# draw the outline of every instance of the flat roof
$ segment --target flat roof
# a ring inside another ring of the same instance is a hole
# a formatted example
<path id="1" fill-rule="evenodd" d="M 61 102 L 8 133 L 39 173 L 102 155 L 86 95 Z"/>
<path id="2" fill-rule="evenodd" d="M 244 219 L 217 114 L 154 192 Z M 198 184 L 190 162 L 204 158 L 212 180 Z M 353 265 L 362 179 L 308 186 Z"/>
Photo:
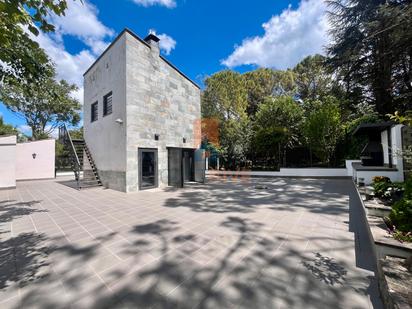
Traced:
<path id="1" fill-rule="evenodd" d="M 361 124 L 357 127 L 353 133 L 353 135 L 367 135 L 371 133 L 378 133 L 391 127 L 394 123 L 390 121 L 389 122 L 371 123 L 367 123 Z"/>
<path id="2" fill-rule="evenodd" d="M 94 66 L 103 56 L 116 42 L 123 34 L 127 32 L 141 43 L 145 45 L 150 48 L 150 45 L 129 29 L 125 28 L 110 44 L 103 52 L 91 65 L 85 72 L 83 75 L 84 77 Z M 182 72 L 174 65 L 162 55 L 158 55 L 162 60 L 176 71 L 183 77 L 189 81 L 196 87 L 200 89 L 199 85 L 198 85 L 186 75 Z"/>

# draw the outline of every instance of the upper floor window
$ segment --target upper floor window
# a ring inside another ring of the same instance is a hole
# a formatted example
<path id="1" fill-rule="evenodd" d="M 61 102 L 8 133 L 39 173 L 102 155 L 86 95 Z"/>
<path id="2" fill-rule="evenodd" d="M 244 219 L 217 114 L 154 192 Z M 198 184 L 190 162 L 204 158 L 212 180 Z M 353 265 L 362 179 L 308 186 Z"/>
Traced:
<path id="1" fill-rule="evenodd" d="M 91 122 L 93 122 L 97 120 L 98 118 L 98 102 L 96 101 L 95 103 L 91 104 Z"/>
<path id="2" fill-rule="evenodd" d="M 103 116 L 104 116 L 108 115 L 112 113 L 112 92 L 110 92 L 104 96 L 103 99 Z"/>

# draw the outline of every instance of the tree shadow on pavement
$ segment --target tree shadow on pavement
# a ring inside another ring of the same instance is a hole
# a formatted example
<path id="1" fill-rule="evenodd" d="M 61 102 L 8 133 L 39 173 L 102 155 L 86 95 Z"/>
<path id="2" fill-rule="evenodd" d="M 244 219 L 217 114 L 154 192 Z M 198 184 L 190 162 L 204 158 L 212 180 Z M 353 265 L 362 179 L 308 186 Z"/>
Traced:
<path id="1" fill-rule="evenodd" d="M 11 201 L 8 200 L 4 201 L 0 201 L 0 223 L 9 222 L 20 217 L 32 214 L 38 212 L 47 212 L 47 210 L 40 209 L 33 207 L 42 201 L 35 201 L 37 200 L 24 202 Z"/>

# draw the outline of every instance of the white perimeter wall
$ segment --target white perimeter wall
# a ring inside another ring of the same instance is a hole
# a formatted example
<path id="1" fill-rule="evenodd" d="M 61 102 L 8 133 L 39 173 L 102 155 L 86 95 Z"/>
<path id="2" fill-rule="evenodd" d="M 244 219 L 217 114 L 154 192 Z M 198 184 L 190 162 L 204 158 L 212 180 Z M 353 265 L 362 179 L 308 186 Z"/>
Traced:
<path id="1" fill-rule="evenodd" d="M 250 176 L 255 176 L 278 177 L 346 177 L 348 176 L 346 168 L 280 168 L 280 171 L 207 171 L 207 175 L 227 175 Z"/>
<path id="2" fill-rule="evenodd" d="M 345 160 L 345 163 L 347 171 L 347 176 L 353 177 L 354 176 L 354 172 L 353 168 L 352 163 L 361 163 L 361 160 Z"/>
<path id="3" fill-rule="evenodd" d="M 388 134 L 387 130 L 385 130 L 381 132 L 381 142 L 383 150 L 384 165 L 385 164 L 389 164 L 389 154 L 388 156 L 389 150 L 388 138 Z"/>
<path id="4" fill-rule="evenodd" d="M 6 136 L 0 137 L 0 188 L 8 188 L 16 186 L 16 179 L 15 174 L 16 170 L 15 167 L 16 145 L 16 136 Z"/>
<path id="5" fill-rule="evenodd" d="M 49 139 L 47 140 L 43 140 L 17 144 L 16 149 L 15 165 L 16 171 L 16 180 L 45 179 L 55 178 L 55 139 Z M 37 155 L 33 159 L 33 154 Z"/>
<path id="6" fill-rule="evenodd" d="M 359 178 L 363 178 L 363 180 L 364 184 L 369 185 L 373 183 L 372 179 L 376 176 L 384 176 L 389 178 L 393 182 L 403 182 L 404 180 L 403 173 L 402 173 L 398 171 L 357 171 L 356 175 L 354 175 L 354 180 L 359 183 Z"/>

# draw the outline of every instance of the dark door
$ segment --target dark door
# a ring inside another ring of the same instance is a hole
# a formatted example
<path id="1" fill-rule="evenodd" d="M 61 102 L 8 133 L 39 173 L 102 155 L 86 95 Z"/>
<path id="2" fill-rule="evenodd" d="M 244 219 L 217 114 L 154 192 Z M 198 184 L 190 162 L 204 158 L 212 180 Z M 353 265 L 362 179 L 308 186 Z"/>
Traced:
<path id="1" fill-rule="evenodd" d="M 189 149 L 184 149 L 183 152 L 183 160 L 182 164 L 183 168 L 183 181 L 186 182 L 193 181 L 193 174 L 194 170 L 193 165 L 194 165 L 193 150 Z"/>
<path id="2" fill-rule="evenodd" d="M 169 186 L 178 187 L 183 187 L 182 163 L 182 149 L 180 148 L 168 148 L 168 182 Z"/>
<path id="3" fill-rule="evenodd" d="M 157 149 L 139 149 L 139 155 L 138 153 L 139 161 L 139 189 L 143 190 L 144 189 L 154 188 L 158 186 L 158 180 L 157 178 L 158 174 L 157 159 Z"/>

